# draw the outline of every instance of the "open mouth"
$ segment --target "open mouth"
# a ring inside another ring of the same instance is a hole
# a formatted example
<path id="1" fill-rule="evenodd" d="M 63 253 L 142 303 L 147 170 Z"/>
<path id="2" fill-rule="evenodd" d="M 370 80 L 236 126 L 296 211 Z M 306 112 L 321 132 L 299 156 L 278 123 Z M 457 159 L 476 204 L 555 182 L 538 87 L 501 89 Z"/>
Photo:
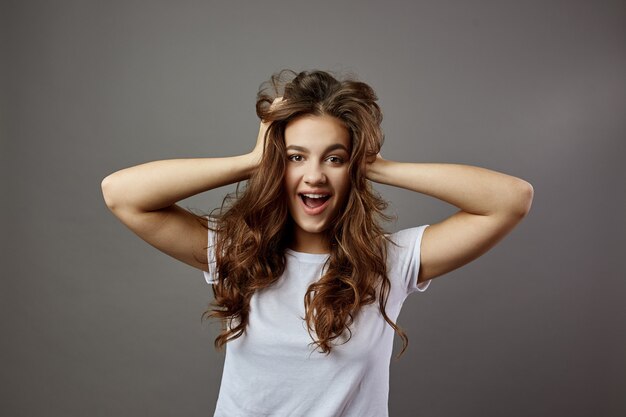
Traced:
<path id="1" fill-rule="evenodd" d="M 326 194 L 303 194 L 299 194 L 299 195 L 305 205 L 310 208 L 314 209 L 322 206 L 332 195 Z"/>

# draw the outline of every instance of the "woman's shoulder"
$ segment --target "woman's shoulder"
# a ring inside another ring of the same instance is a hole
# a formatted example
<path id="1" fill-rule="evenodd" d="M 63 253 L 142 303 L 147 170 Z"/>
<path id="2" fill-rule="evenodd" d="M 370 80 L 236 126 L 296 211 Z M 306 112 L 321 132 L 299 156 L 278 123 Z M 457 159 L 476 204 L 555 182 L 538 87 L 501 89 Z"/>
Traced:
<path id="1" fill-rule="evenodd" d="M 402 229 L 392 233 L 385 234 L 384 237 L 387 248 L 388 255 L 392 258 L 404 257 L 413 254 L 420 249 L 421 241 L 424 230 L 430 225 L 423 225 Z"/>
<path id="2" fill-rule="evenodd" d="M 424 225 L 416 226 L 403 229 L 397 231 L 392 233 L 388 233 L 384 234 L 384 238 L 387 242 L 392 244 L 397 243 L 405 243 L 408 241 L 412 241 L 417 238 L 421 236 L 423 232 L 429 225 L 425 224 Z"/>

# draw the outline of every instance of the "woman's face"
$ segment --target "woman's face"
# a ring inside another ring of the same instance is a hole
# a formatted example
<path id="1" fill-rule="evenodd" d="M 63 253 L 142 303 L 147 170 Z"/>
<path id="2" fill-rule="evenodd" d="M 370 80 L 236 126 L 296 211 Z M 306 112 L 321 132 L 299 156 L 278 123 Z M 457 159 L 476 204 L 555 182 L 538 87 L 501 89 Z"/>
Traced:
<path id="1" fill-rule="evenodd" d="M 334 117 L 305 115 L 289 123 L 285 130 L 286 159 L 287 158 L 284 182 L 289 211 L 295 225 L 293 245 L 295 250 L 309 252 L 325 252 L 327 243 L 323 238 L 323 233 L 343 207 L 349 192 L 349 163 L 351 148 L 349 132 L 342 122 Z"/>

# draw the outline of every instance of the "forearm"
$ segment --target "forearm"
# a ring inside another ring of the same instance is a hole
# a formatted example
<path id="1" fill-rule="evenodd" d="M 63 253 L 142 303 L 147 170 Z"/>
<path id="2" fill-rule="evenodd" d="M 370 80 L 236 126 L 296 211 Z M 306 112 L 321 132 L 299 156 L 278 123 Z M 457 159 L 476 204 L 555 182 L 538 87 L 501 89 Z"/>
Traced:
<path id="1" fill-rule="evenodd" d="M 102 182 L 102 190 L 107 206 L 112 210 L 124 208 L 139 211 L 152 211 L 170 206 L 179 201 L 202 192 L 247 179 L 258 162 L 251 153 L 239 156 L 220 158 L 195 158 L 162 160 L 150 162 L 120 170 L 106 177 Z"/>
<path id="2" fill-rule="evenodd" d="M 380 158 L 370 165 L 367 176 L 372 181 L 407 189 L 434 197 L 449 203 L 467 212 L 474 214 L 487 215 L 503 213 L 519 215 L 524 214 L 529 210 L 533 192 L 532 186 L 524 180 L 505 174 L 483 168 L 468 165 L 435 163 L 406 163 L 390 161 Z"/>

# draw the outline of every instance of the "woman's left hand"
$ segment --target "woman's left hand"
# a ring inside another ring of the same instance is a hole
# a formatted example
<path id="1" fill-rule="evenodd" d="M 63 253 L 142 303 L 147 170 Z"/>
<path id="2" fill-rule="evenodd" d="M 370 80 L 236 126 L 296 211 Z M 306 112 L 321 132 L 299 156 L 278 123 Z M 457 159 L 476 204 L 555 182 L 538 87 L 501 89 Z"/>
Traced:
<path id="1" fill-rule="evenodd" d="M 376 178 L 377 168 L 381 166 L 384 162 L 385 161 L 382 157 L 380 153 L 378 153 L 374 159 L 370 162 L 368 162 L 366 170 L 366 178 L 372 181 L 376 181 Z"/>

